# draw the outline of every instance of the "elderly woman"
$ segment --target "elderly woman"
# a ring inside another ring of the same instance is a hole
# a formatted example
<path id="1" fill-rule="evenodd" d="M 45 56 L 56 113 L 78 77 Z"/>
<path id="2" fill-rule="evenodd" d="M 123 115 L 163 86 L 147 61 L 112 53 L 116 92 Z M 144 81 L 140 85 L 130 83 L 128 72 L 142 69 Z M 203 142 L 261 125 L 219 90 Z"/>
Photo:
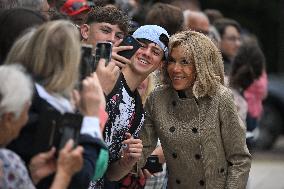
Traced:
<path id="1" fill-rule="evenodd" d="M 224 188 L 245 188 L 249 173 L 251 162 L 251 156 L 247 148 L 245 140 L 245 128 L 238 115 L 232 96 L 231 91 L 223 85 L 224 78 L 224 74 L 220 72 L 222 59 L 219 51 L 209 38 L 202 34 L 191 31 L 184 31 L 172 36 L 169 43 L 170 53 L 169 59 L 164 69 L 165 80 L 166 84 L 162 87 L 155 90 L 147 100 L 145 107 L 146 111 L 146 118 L 144 127 L 140 135 L 144 146 L 143 162 L 156 146 L 158 136 L 161 142 L 169 171 L 168 188 L 205 188 L 209 189 Z"/>
<path id="2" fill-rule="evenodd" d="M 79 69 L 81 53 L 79 34 L 78 30 L 71 22 L 59 20 L 57 21 L 52 21 L 42 25 L 34 31 L 31 31 L 16 41 L 8 55 L 5 63 L 18 62 L 22 64 L 32 76 L 35 81 L 35 93 L 29 113 L 30 117 L 26 126 L 22 131 L 17 139 L 10 144 L 8 148 L 18 153 L 23 160 L 27 163 L 29 162 L 34 153 L 34 147 L 37 142 L 38 133 L 41 129 L 40 118 L 42 114 L 42 110 L 51 109 L 55 111 L 59 114 L 70 113 L 74 113 L 76 110 L 71 100 L 72 92 L 78 82 L 79 76 Z M 104 112 L 105 106 L 105 99 L 98 79 L 94 73 L 93 75 L 83 80 L 80 92 L 75 93 L 75 104 L 83 116 L 78 143 L 84 147 L 83 160 L 83 166 L 80 172 L 73 177 L 70 186 L 72 188 L 87 188 L 90 181 L 99 177 L 105 172 L 108 159 L 108 154 L 102 140 L 102 131 L 105 125 L 99 123 L 103 119 L 99 119 Z M 51 185 L 47 178 L 37 185 L 38 188 L 46 188 Z"/>
<path id="3" fill-rule="evenodd" d="M 22 67 L 15 65 L 5 65 L 0 67 L 0 131 L 0 188 L 7 189 L 5 188 L 14 189 L 18 188 L 28 189 L 26 188 L 32 189 L 36 183 L 44 177 L 56 171 L 56 175 L 51 188 L 67 188 L 68 185 L 73 174 L 81 169 L 83 162 L 82 153 L 84 148 L 78 147 L 72 151 L 72 141 L 69 141 L 60 152 L 57 161 L 57 169 L 56 166 L 54 148 L 47 152 L 39 154 L 32 158 L 30 165 L 30 175 L 33 177 L 30 179 L 27 169 L 18 155 L 12 151 L 5 148 L 5 146 L 18 136 L 19 132 L 26 123 L 28 119 L 28 112 L 30 107 L 30 103 L 33 91 L 32 87 L 32 83 L 30 79 L 23 71 Z"/>

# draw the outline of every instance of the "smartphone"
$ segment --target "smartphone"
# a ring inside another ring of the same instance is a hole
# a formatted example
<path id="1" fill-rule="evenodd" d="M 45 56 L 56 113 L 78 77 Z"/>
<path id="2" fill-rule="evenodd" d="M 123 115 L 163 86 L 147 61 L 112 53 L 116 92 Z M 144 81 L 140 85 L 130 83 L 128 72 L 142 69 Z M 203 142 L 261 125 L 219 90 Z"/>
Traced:
<path id="1" fill-rule="evenodd" d="M 90 45 L 83 44 L 81 47 L 81 55 L 80 72 L 80 80 L 82 80 L 89 76 L 95 71 L 96 67 L 95 62 L 95 58 L 93 54 L 93 47 L 94 46 Z"/>
<path id="2" fill-rule="evenodd" d="M 62 149 L 68 141 L 69 139 L 73 139 L 74 143 L 74 146 L 77 146 L 78 144 L 79 137 L 82 123 L 83 118 L 82 115 L 74 113 L 66 113 L 62 115 L 61 115 L 58 121 L 58 141 L 52 145 L 57 146 L 57 149 Z"/>
<path id="3" fill-rule="evenodd" d="M 142 46 L 135 38 L 130 35 L 126 35 L 128 36 L 125 36 L 123 40 L 119 45 L 120 46 L 133 46 L 133 49 L 121 51 L 117 53 L 119 55 L 124 57 L 128 59 L 130 59 L 141 46 L 142 48 Z"/>
<path id="4" fill-rule="evenodd" d="M 64 147 L 66 143 L 69 139 L 73 139 L 74 143 L 74 146 L 77 146 L 79 138 L 83 117 L 79 114 L 69 113 L 62 114 L 55 109 L 51 107 L 46 107 L 41 110 L 39 117 L 39 124 L 40 126 L 36 132 L 35 139 L 36 143 L 34 145 L 34 153 L 36 154 L 40 152 L 44 152 L 50 150 L 51 146 L 56 148 L 56 154 Z"/>
<path id="5" fill-rule="evenodd" d="M 163 171 L 162 165 L 163 164 L 159 163 L 159 159 L 157 155 L 150 155 L 147 159 L 147 161 L 145 165 L 142 169 L 146 169 L 151 173 L 155 173 Z"/>
<path id="6" fill-rule="evenodd" d="M 106 64 L 108 64 L 109 63 L 111 59 L 112 49 L 112 43 L 110 42 L 99 42 L 96 44 L 95 51 L 95 67 L 96 67 L 100 59 L 102 58 L 106 60 Z"/>

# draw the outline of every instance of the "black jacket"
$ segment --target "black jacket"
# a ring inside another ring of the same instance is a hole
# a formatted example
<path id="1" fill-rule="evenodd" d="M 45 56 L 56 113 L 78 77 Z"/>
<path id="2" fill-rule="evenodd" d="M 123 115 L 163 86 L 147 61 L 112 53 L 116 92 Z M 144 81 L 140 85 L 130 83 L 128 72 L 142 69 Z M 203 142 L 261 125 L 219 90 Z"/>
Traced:
<path id="1" fill-rule="evenodd" d="M 39 122 L 39 115 L 43 108 L 49 107 L 50 108 L 54 108 L 50 104 L 39 96 L 35 89 L 35 94 L 33 98 L 32 105 L 29 111 L 29 119 L 27 125 L 22 129 L 18 138 L 11 142 L 7 148 L 17 153 L 25 162 L 28 165 L 32 157 L 36 154 L 34 150 L 34 145 L 37 141 L 35 140 L 36 136 L 37 129 L 40 127 Z M 95 171 L 96 161 L 98 157 L 101 148 L 105 148 L 103 144 L 100 139 L 94 138 L 89 135 L 84 134 L 79 136 L 79 145 L 83 146 L 84 150 L 83 157 L 84 161 L 83 166 L 80 172 L 76 173 L 73 177 L 71 182 L 68 188 L 80 189 L 84 189 L 88 188 L 90 182 L 93 176 Z M 38 189 L 42 189 L 49 188 L 52 182 L 54 174 L 42 180 L 37 186 Z"/>

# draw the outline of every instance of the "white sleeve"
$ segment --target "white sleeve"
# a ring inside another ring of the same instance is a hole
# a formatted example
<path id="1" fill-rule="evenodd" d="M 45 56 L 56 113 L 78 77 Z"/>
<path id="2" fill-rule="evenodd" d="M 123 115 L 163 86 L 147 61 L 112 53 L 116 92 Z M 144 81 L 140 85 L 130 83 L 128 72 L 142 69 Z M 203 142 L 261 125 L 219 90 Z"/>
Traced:
<path id="1" fill-rule="evenodd" d="M 95 138 L 98 138 L 103 139 L 99 124 L 99 119 L 96 117 L 84 116 L 82 124 L 82 127 L 80 131 L 80 134 L 87 134 Z"/>

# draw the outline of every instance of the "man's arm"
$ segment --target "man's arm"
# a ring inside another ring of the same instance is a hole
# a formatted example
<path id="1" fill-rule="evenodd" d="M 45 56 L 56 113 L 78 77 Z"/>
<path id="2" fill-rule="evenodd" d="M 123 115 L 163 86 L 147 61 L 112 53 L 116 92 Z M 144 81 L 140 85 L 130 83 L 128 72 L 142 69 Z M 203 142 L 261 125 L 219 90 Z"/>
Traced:
<path id="1" fill-rule="evenodd" d="M 140 139 L 135 139 L 129 134 L 131 133 L 126 133 L 127 139 L 122 143 L 127 146 L 127 147 L 123 149 L 121 156 L 121 157 L 118 161 L 114 162 L 110 165 L 106 174 L 108 180 L 113 181 L 118 181 L 121 179 L 131 171 L 133 167 L 141 157 L 143 147 L 142 142 Z"/>

